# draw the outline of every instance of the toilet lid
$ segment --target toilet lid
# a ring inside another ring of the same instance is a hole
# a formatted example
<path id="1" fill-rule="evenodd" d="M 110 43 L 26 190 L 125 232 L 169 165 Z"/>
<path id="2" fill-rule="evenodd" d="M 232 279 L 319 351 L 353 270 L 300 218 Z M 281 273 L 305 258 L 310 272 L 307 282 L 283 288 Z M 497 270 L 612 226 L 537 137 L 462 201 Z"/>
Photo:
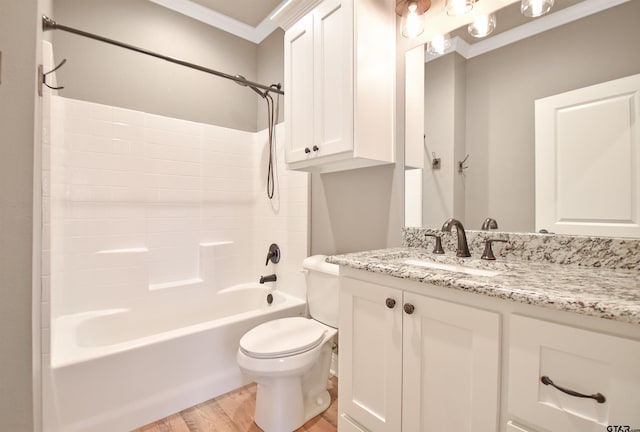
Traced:
<path id="1" fill-rule="evenodd" d="M 259 325 L 245 334 L 240 341 L 240 350 L 248 356 L 256 358 L 276 358 L 303 353 L 319 345 L 325 337 L 326 329 L 320 324 L 310 319 L 299 317 L 293 317 L 274 320 Z"/>

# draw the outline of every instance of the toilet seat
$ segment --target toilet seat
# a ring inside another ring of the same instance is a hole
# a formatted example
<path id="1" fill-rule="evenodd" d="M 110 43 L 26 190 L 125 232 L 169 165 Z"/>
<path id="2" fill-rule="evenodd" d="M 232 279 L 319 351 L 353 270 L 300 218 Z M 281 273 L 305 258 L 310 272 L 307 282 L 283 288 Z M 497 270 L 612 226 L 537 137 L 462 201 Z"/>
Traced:
<path id="1" fill-rule="evenodd" d="M 298 317 L 273 320 L 259 325 L 245 334 L 240 341 L 240 351 L 250 357 L 261 359 L 273 359 L 291 356 L 303 353 L 316 347 L 322 343 L 326 334 L 326 327 L 310 319 Z"/>

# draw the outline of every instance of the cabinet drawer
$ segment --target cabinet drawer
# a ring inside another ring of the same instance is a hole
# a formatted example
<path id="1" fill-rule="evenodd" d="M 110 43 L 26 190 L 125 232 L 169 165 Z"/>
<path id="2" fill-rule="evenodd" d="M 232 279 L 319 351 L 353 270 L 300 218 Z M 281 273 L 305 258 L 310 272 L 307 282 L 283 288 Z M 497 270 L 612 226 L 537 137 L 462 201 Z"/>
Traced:
<path id="1" fill-rule="evenodd" d="M 526 317 L 514 315 L 511 319 L 511 326 L 509 346 L 508 407 L 510 416 L 546 430 L 558 431 L 601 432 L 606 425 L 627 425 L 640 428 L 640 342 L 636 341 Z M 556 385 L 582 394 L 591 395 L 598 393 L 604 395 L 604 402 L 568 395 L 550 385 L 543 384 L 541 379 L 545 375 Z"/>

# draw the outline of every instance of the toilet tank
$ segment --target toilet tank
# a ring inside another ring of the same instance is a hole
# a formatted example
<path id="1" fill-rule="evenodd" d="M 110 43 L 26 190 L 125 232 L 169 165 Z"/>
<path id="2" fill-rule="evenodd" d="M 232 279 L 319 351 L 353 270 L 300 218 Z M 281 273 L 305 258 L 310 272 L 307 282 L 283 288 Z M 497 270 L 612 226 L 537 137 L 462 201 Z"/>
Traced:
<path id="1" fill-rule="evenodd" d="M 334 328 L 338 328 L 339 290 L 339 266 L 325 262 L 326 255 L 314 255 L 303 260 L 303 268 L 305 269 L 306 279 L 307 298 L 309 309 L 309 313 L 312 318 Z"/>

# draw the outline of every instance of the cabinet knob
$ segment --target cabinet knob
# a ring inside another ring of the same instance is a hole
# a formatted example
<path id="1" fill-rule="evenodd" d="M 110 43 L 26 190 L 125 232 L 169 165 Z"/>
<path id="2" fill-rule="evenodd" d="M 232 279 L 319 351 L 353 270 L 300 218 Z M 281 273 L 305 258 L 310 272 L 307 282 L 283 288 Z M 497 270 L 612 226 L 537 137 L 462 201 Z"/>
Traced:
<path id="1" fill-rule="evenodd" d="M 304 152 L 307 154 L 311 152 L 311 150 L 307 147 L 305 147 Z"/>
<path id="2" fill-rule="evenodd" d="M 386 301 L 386 306 L 391 309 L 395 308 L 396 302 L 395 300 L 391 298 L 387 298 Z"/>
<path id="3" fill-rule="evenodd" d="M 315 152 L 319 151 L 319 147 L 316 145 L 315 144 L 312 148 L 313 151 Z"/>
<path id="4" fill-rule="evenodd" d="M 413 305 L 409 303 L 405 303 L 404 305 L 404 309 L 405 313 L 410 314 L 412 314 L 413 313 L 415 309 L 414 305 Z"/>

